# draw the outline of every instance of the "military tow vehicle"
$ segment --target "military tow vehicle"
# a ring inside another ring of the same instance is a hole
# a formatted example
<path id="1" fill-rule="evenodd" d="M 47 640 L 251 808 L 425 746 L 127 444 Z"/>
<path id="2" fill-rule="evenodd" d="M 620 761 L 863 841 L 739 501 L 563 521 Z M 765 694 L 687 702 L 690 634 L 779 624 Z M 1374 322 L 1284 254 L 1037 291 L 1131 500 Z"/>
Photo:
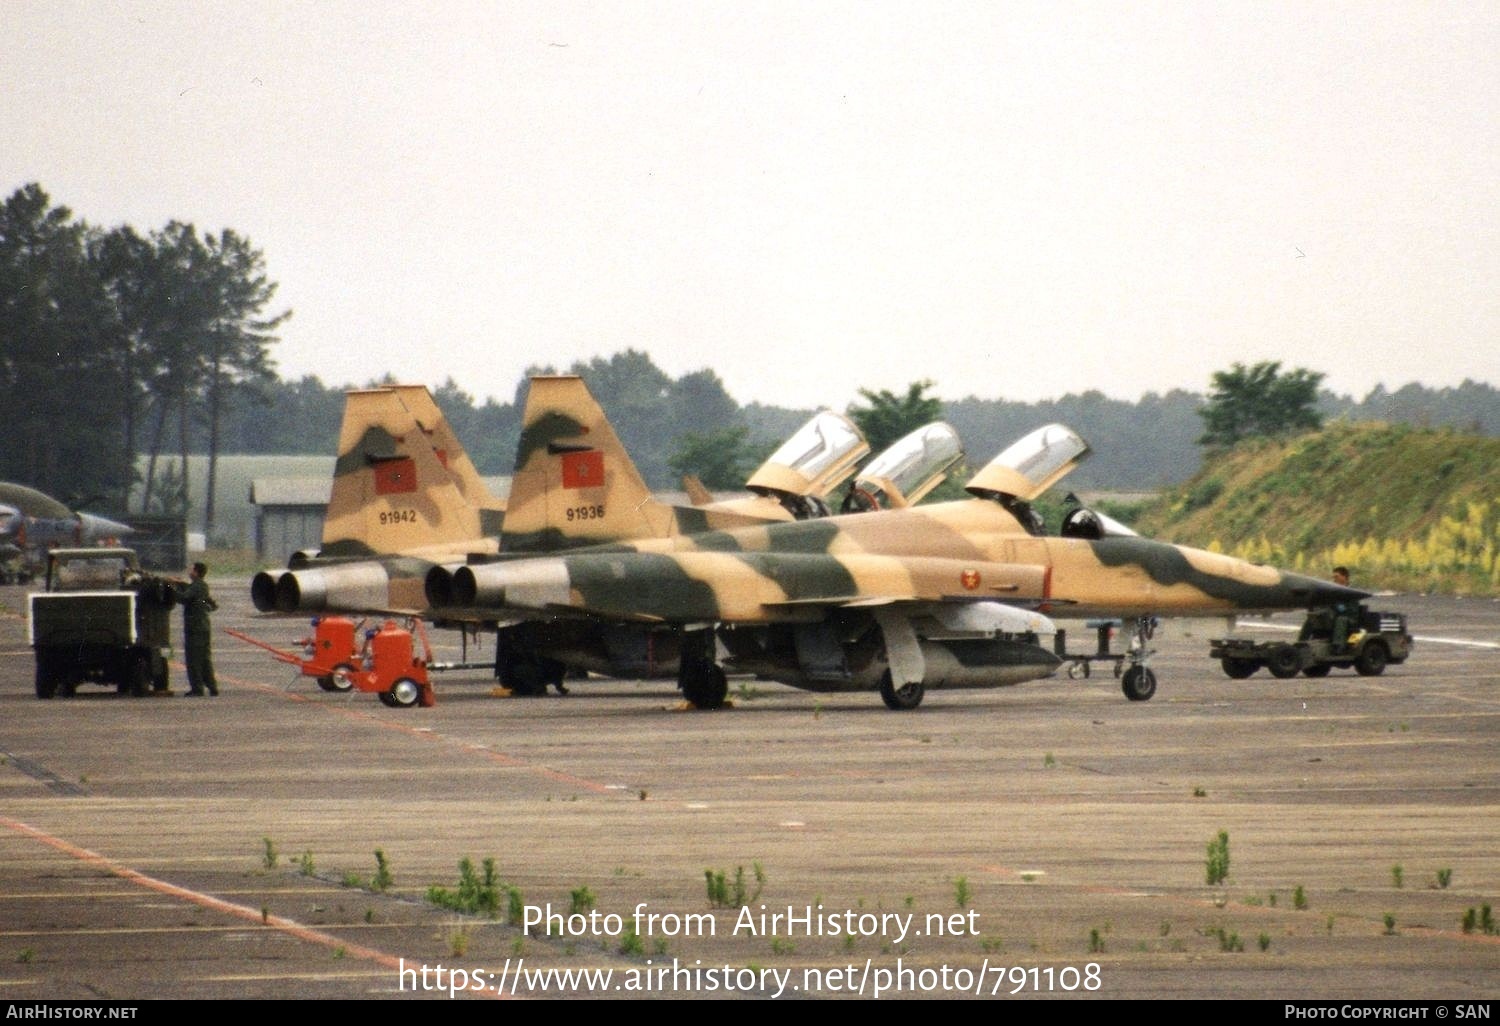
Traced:
<path id="1" fill-rule="evenodd" d="M 1362 676 L 1379 676 L 1388 665 L 1403 663 L 1409 656 L 1413 643 L 1404 614 L 1371 610 L 1361 603 L 1353 614 L 1343 615 L 1321 607 L 1310 612 L 1295 642 L 1259 642 L 1248 639 L 1215 639 L 1210 642 L 1210 657 L 1220 659 L 1225 674 L 1234 679 L 1246 679 L 1264 666 L 1274 677 L 1285 679 L 1295 677 L 1299 672 L 1308 677 L 1324 677 L 1334 668 L 1353 669 Z M 1343 635 L 1342 644 L 1335 645 L 1335 632 Z"/>
<path id="2" fill-rule="evenodd" d="M 28 632 L 36 663 L 35 692 L 40 699 L 72 695 L 78 683 L 88 682 L 114 686 L 123 694 L 145 695 L 149 690 L 164 691 L 168 688 L 168 669 L 164 650 L 169 647 L 170 612 L 176 600 L 171 581 L 142 572 L 135 551 L 118 547 L 54 549 L 48 555 L 44 591 L 29 595 Z"/>

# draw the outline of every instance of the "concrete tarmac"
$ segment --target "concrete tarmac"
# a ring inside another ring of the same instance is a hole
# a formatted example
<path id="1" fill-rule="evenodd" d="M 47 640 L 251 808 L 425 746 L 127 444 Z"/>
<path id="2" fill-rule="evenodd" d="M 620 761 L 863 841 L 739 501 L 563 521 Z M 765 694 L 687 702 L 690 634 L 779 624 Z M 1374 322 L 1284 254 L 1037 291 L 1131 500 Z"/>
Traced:
<path id="1" fill-rule="evenodd" d="M 388 709 L 369 694 L 329 695 L 253 646 L 215 634 L 222 698 L 185 698 L 181 663 L 173 667 L 174 698 L 131 699 L 85 684 L 74 699 L 36 700 L 21 588 L 0 591 L 0 1000 L 218 998 L 448 999 L 504 996 L 669 997 L 1035 997 L 1493 1000 L 1500 992 L 1500 935 L 1484 933 L 1483 909 L 1500 903 L 1500 603 L 1396 595 L 1374 604 L 1410 614 L 1419 642 L 1411 660 L 1379 676 L 1229 680 L 1206 653 L 1221 624 L 1167 622 L 1156 638 L 1156 698 L 1128 703 L 1108 668 L 990 691 L 930 692 L 918 711 L 890 713 L 875 694 L 817 695 L 766 682 L 731 679 L 732 709 L 686 711 L 671 682 L 573 681 L 568 697 L 496 698 L 489 675 L 475 670 L 438 676 L 436 708 Z M 233 626 L 290 650 L 307 623 L 252 614 L 245 580 L 215 578 L 216 629 Z M 459 914 L 429 900 L 459 894 L 464 859 L 473 867 L 467 899 L 496 904 L 496 916 Z M 1231 864 L 1226 883 L 1206 884 L 1206 847 L 1226 831 Z M 510 904 L 543 920 L 528 933 L 505 920 Z M 1275 637 L 1298 621 L 1285 615 L 1244 633 Z M 457 657 L 448 633 L 438 657 Z"/>

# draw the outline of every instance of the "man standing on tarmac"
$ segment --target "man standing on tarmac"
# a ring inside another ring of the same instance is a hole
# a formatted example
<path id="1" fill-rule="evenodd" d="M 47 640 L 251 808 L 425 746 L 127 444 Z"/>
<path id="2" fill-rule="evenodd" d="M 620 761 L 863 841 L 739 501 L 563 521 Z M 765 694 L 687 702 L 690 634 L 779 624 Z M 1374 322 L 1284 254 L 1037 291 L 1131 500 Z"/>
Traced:
<path id="1" fill-rule="evenodd" d="M 184 648 L 189 685 L 188 696 L 217 696 L 219 692 L 211 658 L 211 622 L 210 613 L 217 610 L 217 604 L 211 596 L 206 581 L 207 566 L 202 562 L 195 562 L 192 567 L 189 584 L 178 586 L 176 596 L 184 610 Z"/>

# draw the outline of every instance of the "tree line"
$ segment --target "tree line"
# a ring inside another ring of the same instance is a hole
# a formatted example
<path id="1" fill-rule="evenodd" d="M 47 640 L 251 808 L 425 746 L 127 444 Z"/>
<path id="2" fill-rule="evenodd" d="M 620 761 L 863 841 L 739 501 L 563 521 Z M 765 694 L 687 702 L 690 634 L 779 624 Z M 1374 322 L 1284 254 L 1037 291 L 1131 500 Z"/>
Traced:
<path id="1" fill-rule="evenodd" d="M 167 483 L 176 494 L 162 495 L 157 463 L 171 445 L 184 460 L 191 447 L 208 454 L 211 468 L 205 509 L 213 510 L 214 462 L 222 450 L 229 410 L 275 379 L 268 351 L 276 329 L 291 312 L 267 312 L 277 286 L 266 278 L 263 255 L 236 232 L 200 233 L 194 226 L 175 221 L 143 235 L 128 225 L 105 230 L 79 220 L 35 183 L 20 188 L 0 205 L 0 393 L 7 398 L 0 475 L 70 499 L 121 510 L 137 476 L 137 455 L 146 459 L 141 506 L 168 512 L 185 501 L 181 481 Z"/>

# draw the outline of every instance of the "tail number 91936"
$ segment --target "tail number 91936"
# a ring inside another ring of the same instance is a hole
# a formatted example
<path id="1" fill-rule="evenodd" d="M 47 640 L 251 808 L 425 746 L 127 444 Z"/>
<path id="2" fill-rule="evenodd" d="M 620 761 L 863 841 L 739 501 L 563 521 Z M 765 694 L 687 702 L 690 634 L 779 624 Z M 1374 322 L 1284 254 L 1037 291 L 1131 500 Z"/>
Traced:
<path id="1" fill-rule="evenodd" d="M 566 513 L 566 520 L 570 522 L 601 519 L 605 516 L 605 507 L 602 503 L 597 505 L 589 505 L 567 508 Z"/>

